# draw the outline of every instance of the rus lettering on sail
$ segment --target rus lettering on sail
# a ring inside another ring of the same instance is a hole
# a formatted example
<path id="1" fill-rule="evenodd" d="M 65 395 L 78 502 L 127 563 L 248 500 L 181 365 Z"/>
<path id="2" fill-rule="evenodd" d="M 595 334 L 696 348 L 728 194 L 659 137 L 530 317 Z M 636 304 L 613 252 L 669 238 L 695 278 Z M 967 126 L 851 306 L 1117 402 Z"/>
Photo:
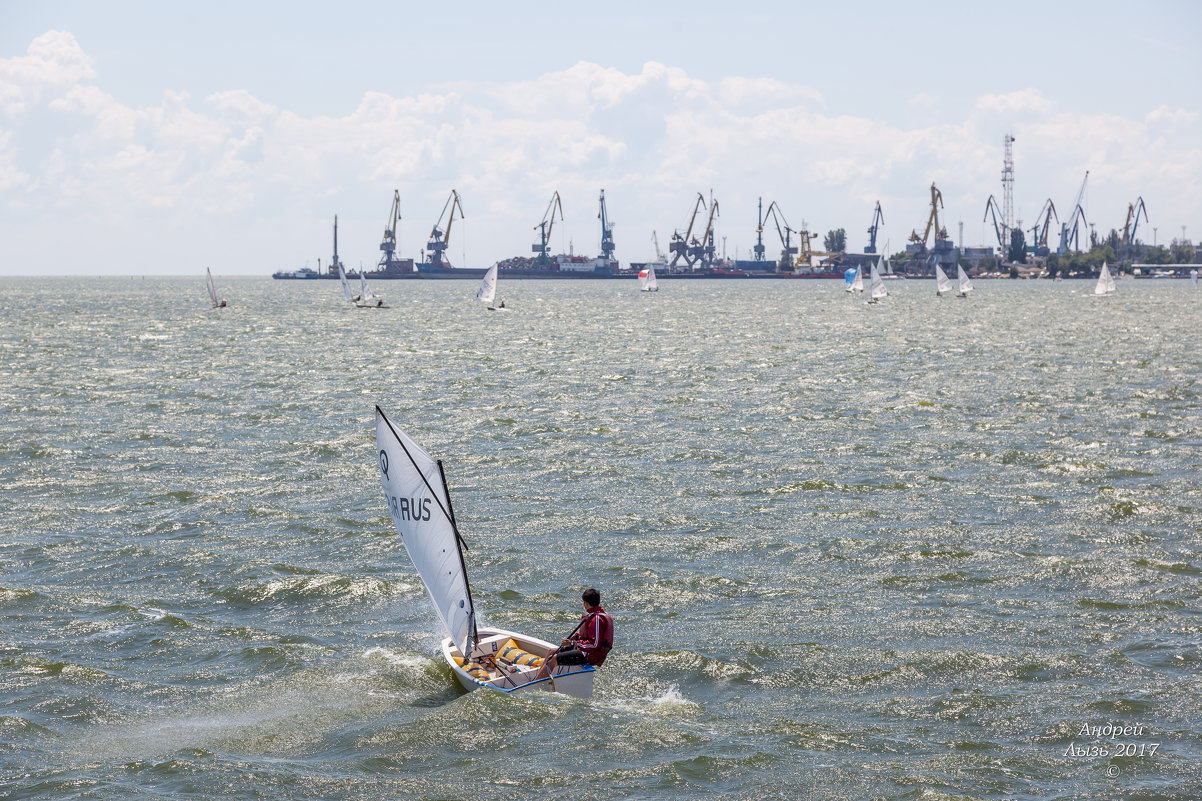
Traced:
<path id="1" fill-rule="evenodd" d="M 389 495 L 388 500 L 391 513 L 398 520 L 417 522 L 429 521 L 432 517 L 430 498 L 413 498 L 399 497 Z"/>

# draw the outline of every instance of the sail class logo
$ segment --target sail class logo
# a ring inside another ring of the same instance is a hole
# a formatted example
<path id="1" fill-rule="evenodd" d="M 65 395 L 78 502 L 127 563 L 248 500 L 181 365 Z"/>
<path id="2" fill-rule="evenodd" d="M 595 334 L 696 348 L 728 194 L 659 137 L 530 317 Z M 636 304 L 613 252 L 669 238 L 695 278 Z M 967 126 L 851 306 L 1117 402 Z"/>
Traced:
<path id="1" fill-rule="evenodd" d="M 379 459 L 382 473 L 385 479 L 389 478 L 388 474 L 389 470 L 389 461 L 387 451 L 382 448 L 379 452 Z"/>

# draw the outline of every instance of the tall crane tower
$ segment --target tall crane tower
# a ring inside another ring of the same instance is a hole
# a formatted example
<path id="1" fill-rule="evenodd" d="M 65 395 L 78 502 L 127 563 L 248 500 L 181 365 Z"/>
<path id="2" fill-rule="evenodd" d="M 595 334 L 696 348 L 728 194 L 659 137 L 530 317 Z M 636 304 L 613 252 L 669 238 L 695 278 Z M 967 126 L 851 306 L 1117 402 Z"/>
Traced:
<path id="1" fill-rule="evenodd" d="M 876 241 L 879 225 L 884 225 L 883 215 L 879 200 L 877 200 L 872 222 L 868 230 L 870 241 L 864 252 L 867 254 L 876 254 Z"/>
<path id="2" fill-rule="evenodd" d="M 1001 229 L 1002 241 L 1002 252 L 1005 253 L 1010 248 L 1010 230 L 1014 228 L 1015 223 L 1013 201 L 1014 167 L 1013 163 L 1012 146 L 1015 138 L 1008 132 L 1004 138 L 1004 162 L 1002 174 L 1003 196 Z"/>
<path id="3" fill-rule="evenodd" d="M 604 189 L 601 189 L 599 203 L 600 205 L 598 217 L 601 222 L 601 246 L 602 258 L 607 261 L 612 261 L 615 248 L 615 244 L 613 238 L 613 224 L 608 219 L 605 200 Z"/>
<path id="4" fill-rule="evenodd" d="M 1062 222 L 1060 241 L 1056 255 L 1061 256 L 1068 252 L 1070 240 L 1074 250 L 1079 250 L 1079 236 L 1081 223 L 1088 225 L 1082 205 L 1089 173 L 1087 169 L 1077 196 L 1068 223 Z"/>
<path id="5" fill-rule="evenodd" d="M 753 248 L 753 260 L 759 262 L 764 260 L 765 252 L 765 248 L 762 237 L 764 216 L 762 202 L 762 196 L 758 200 L 758 219 L 756 231 L 757 235 L 757 239 L 756 244 Z M 772 204 L 768 209 L 772 210 Z"/>
<path id="6" fill-rule="evenodd" d="M 458 210 L 461 221 L 464 216 L 459 196 L 456 190 L 452 189 L 438 220 L 432 228 L 427 246 L 430 262 L 437 267 L 450 266 L 443 255 L 450 243 L 451 229 L 456 210 Z M 444 230 L 443 225 L 444 216 L 446 220 Z"/>
<path id="7" fill-rule="evenodd" d="M 548 245 L 555 220 L 556 210 L 562 223 L 563 219 L 562 207 L 559 194 L 555 190 L 542 221 L 533 228 L 540 231 L 540 243 L 532 245 L 532 251 L 538 255 L 534 258 L 534 263 L 541 266 L 550 263 L 549 249 Z"/>

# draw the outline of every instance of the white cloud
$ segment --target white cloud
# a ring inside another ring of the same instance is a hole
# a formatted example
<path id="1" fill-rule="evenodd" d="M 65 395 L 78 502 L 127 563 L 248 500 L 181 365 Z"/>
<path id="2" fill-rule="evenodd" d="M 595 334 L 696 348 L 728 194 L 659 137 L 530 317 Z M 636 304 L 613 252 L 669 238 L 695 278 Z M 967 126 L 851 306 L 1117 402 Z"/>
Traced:
<path id="1" fill-rule="evenodd" d="M 924 220 L 932 180 L 944 191 L 947 221 L 978 218 L 986 196 L 999 193 L 1002 133 L 1016 134 L 1017 203 L 1037 208 L 1048 194 L 1071 195 L 1089 168 L 1093 200 L 1108 213 L 1142 193 L 1151 208 L 1196 216 L 1202 212 L 1202 163 L 1197 110 L 1159 108 L 1135 119 L 1101 113 L 1069 113 L 1033 89 L 980 96 L 963 121 L 912 127 L 872 117 L 826 114 L 819 91 L 770 79 L 730 77 L 708 83 L 662 63 L 648 62 L 636 74 L 585 62 L 527 80 L 456 85 L 399 97 L 371 91 L 345 116 L 305 116 L 263 102 L 242 89 L 215 93 L 201 100 L 170 91 L 156 104 L 130 108 L 98 86 L 91 60 L 69 34 L 52 32 L 34 41 L 27 56 L 0 61 L 0 107 L 12 122 L 0 135 L 0 206 L 51 227 L 87 211 L 98 239 L 130 219 L 145 222 L 148 252 L 168 249 L 155 232 L 204 231 L 197 246 L 243 253 L 246 273 L 301 265 L 326 238 L 324 220 L 340 212 L 348 263 L 375 258 L 380 226 L 394 187 L 399 188 L 411 232 L 401 245 L 413 256 L 452 186 L 462 193 L 473 266 L 529 250 L 532 232 L 553 190 L 560 189 L 568 219 L 559 228 L 580 252 L 597 248 L 596 191 L 606 187 L 622 260 L 643 257 L 653 227 L 663 244 L 701 191 L 721 200 L 723 229 L 744 252 L 752 242 L 756 197 L 778 201 L 795 225 L 806 218 L 816 230 L 846 226 L 856 247 L 876 199 L 881 199 L 895 248 Z M 918 94 L 911 105 L 936 105 L 940 99 Z"/>
<path id="2" fill-rule="evenodd" d="M 1030 88 L 1000 95 L 994 94 L 986 94 L 977 99 L 976 108 L 980 111 L 1005 113 L 1030 112 L 1045 114 L 1053 110 L 1054 104 L 1036 89 Z"/>
<path id="3" fill-rule="evenodd" d="M 30 44 L 26 55 L 7 59 L 0 59 L 0 110 L 9 117 L 21 114 L 38 101 L 45 92 L 73 85 L 96 77 L 92 59 L 85 54 L 71 34 L 61 31 L 50 31 L 37 38 Z"/>

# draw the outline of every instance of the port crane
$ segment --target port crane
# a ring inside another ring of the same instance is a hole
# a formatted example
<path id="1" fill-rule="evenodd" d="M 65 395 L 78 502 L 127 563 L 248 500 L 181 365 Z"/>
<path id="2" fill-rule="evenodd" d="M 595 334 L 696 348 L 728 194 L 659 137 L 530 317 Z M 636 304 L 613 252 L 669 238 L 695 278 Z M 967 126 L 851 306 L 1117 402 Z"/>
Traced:
<path id="1" fill-rule="evenodd" d="M 666 258 L 659 245 L 656 231 L 653 229 L 652 236 L 652 241 L 657 262 L 666 264 Z"/>
<path id="2" fill-rule="evenodd" d="M 1126 221 L 1124 227 L 1123 242 L 1124 247 L 1135 243 L 1136 232 L 1141 213 L 1145 222 L 1148 222 L 1147 212 L 1141 195 L 1135 203 L 1129 203 Z"/>
<path id="3" fill-rule="evenodd" d="M 703 266 L 709 266 L 713 264 L 716 251 L 714 243 L 714 229 L 713 225 L 714 219 L 719 214 L 719 204 L 713 197 L 711 190 L 708 218 L 705 231 L 701 239 L 700 245 L 689 249 L 694 257 L 694 261 L 700 260 Z"/>
<path id="4" fill-rule="evenodd" d="M 394 190 L 394 197 L 386 224 L 382 241 L 379 248 L 383 253 L 378 264 L 378 270 L 386 270 L 394 260 L 394 255 L 397 248 L 397 237 L 398 223 L 401 219 L 399 190 Z"/>
<path id="5" fill-rule="evenodd" d="M 702 194 L 698 193 L 697 200 L 694 207 L 687 230 L 683 236 L 678 231 L 673 233 L 670 242 L 669 252 L 673 255 L 669 267 L 675 267 L 680 259 L 684 259 L 687 267 L 691 268 L 695 260 L 692 255 L 692 247 L 698 244 L 696 239 L 692 237 L 693 230 L 698 212 L 705 207 L 705 201 Z"/>
<path id="6" fill-rule="evenodd" d="M 449 245 L 452 224 L 456 210 L 458 210 L 461 221 L 464 216 L 459 195 L 453 188 L 437 221 L 432 228 L 427 246 L 427 251 L 431 264 L 441 267 L 450 265 L 444 258 L 444 254 Z M 446 220 L 445 229 L 442 227 L 444 216 Z"/>
<path id="7" fill-rule="evenodd" d="M 792 234 L 797 232 L 790 228 L 779 209 L 779 205 L 774 200 L 770 205 L 766 216 L 771 218 L 775 225 L 782 244 L 782 249 L 778 266 L 779 271 L 792 272 L 795 268 L 794 256 L 800 251 L 797 246 L 792 245 L 791 240 Z"/>
<path id="8" fill-rule="evenodd" d="M 556 211 L 558 211 L 560 221 L 563 221 L 562 207 L 559 194 L 555 191 L 550 201 L 547 209 L 541 222 L 533 228 L 540 231 L 540 243 L 532 245 L 532 251 L 538 254 L 535 258 L 535 264 L 544 265 L 549 262 L 549 253 L 548 244 L 553 227 Z"/>
<path id="9" fill-rule="evenodd" d="M 756 229 L 757 237 L 756 245 L 753 248 L 753 260 L 759 262 L 764 261 L 765 248 L 762 237 L 764 216 L 762 202 L 762 196 L 758 200 L 758 220 Z M 770 212 L 772 207 L 770 204 Z"/>
<path id="10" fill-rule="evenodd" d="M 941 193 L 933 182 L 931 186 L 931 210 L 921 239 L 915 229 L 910 236 L 910 243 L 921 244 L 925 250 L 932 228 L 936 231 L 936 240 L 945 240 L 949 237 L 946 228 L 939 225 L 939 208 L 943 207 L 943 201 Z"/>
<path id="11" fill-rule="evenodd" d="M 1089 174 L 1087 170 L 1086 172 L 1071 213 L 1070 220 L 1066 223 L 1062 223 L 1060 241 L 1057 252 L 1057 256 L 1066 254 L 1071 240 L 1074 250 L 1079 250 L 1079 236 L 1081 224 L 1088 225 L 1082 205 L 1081 206 Z"/>
<path id="12" fill-rule="evenodd" d="M 601 189 L 599 203 L 600 205 L 598 217 L 601 221 L 601 230 L 602 234 L 601 245 L 602 258 L 608 261 L 613 260 L 613 255 L 615 248 L 615 244 L 613 238 L 613 223 L 609 222 L 608 219 L 605 200 L 604 189 Z"/>
<path id="13" fill-rule="evenodd" d="M 1002 230 L 998 223 L 997 214 L 999 213 L 997 201 L 991 193 L 987 201 L 983 222 L 989 220 L 991 213 L 993 217 L 992 221 L 995 229 L 995 233 L 998 243 L 999 252 L 1004 256 L 1007 252 L 1007 243 L 1003 242 L 1003 237 Z"/>
<path id="14" fill-rule="evenodd" d="M 864 252 L 867 254 L 876 254 L 876 240 L 879 226 L 884 224 L 882 209 L 879 200 L 876 204 L 872 222 L 867 231 L 870 237 L 870 241 Z"/>
<path id="15" fill-rule="evenodd" d="M 1051 219 L 1054 217 L 1059 220 L 1053 201 L 1050 197 L 1045 203 L 1043 208 L 1037 218 L 1034 226 L 1031 230 L 1036 256 L 1045 256 L 1049 254 L 1047 240 Z"/>

